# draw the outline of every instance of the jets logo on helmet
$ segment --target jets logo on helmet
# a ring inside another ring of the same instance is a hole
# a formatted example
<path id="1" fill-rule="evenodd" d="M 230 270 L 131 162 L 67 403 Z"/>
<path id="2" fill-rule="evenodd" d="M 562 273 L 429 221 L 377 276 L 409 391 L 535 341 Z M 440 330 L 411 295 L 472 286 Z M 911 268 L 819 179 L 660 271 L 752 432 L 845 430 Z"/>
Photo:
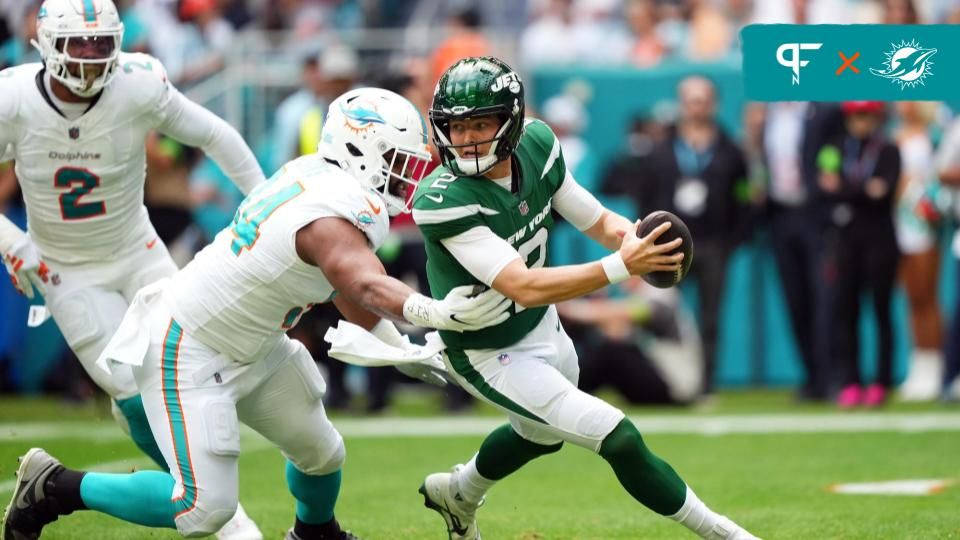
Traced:
<path id="1" fill-rule="evenodd" d="M 398 94 L 378 88 L 362 88 L 347 92 L 336 99 L 329 107 L 322 131 L 318 154 L 342 168 L 386 202 L 388 212 L 391 216 L 410 211 L 416 184 L 424 175 L 431 159 L 427 146 L 426 125 L 418 110 L 407 100 Z"/>
<path id="2" fill-rule="evenodd" d="M 46 69 L 54 79 L 65 85 L 74 94 L 84 97 L 92 97 L 101 91 L 115 76 L 123 33 L 123 27 L 117 9 L 112 0 L 45 0 L 38 13 L 37 24 L 37 39 L 31 42 L 40 52 Z"/>
<path id="3" fill-rule="evenodd" d="M 444 165 L 457 175 L 472 176 L 481 175 L 493 168 L 496 164 L 510 157 L 516 148 L 523 133 L 525 112 L 523 83 L 518 74 L 502 61 L 493 57 L 472 57 L 458 61 L 442 75 L 435 91 L 429 117 L 434 129 L 434 140 Z M 491 115 L 498 117 L 500 121 L 500 128 L 493 138 L 487 141 L 479 141 L 457 146 L 450 142 L 450 121 Z M 461 158 L 458 149 L 478 146 L 491 143 L 488 155 Z"/>

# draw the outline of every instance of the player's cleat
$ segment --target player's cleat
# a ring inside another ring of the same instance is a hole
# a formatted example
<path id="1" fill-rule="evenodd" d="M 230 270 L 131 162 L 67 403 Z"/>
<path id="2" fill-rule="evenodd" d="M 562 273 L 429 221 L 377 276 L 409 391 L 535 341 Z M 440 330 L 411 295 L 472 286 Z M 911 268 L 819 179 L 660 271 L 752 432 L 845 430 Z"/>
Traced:
<path id="1" fill-rule="evenodd" d="M 263 540 L 263 536 L 256 524 L 246 513 L 241 504 L 238 504 L 236 514 L 214 535 L 219 540 Z"/>
<path id="2" fill-rule="evenodd" d="M 453 488 L 453 477 L 464 465 L 457 465 L 448 473 L 435 473 L 427 476 L 418 491 L 424 496 L 424 506 L 437 512 L 445 519 L 450 540 L 481 540 L 480 532 L 476 522 L 476 512 L 483 501 L 478 504 L 472 504 L 465 501 L 457 490 Z"/>
<path id="3" fill-rule="evenodd" d="M 16 472 L 17 482 L 11 501 L 5 511 L 1 532 L 3 540 L 34 540 L 38 538 L 44 526 L 56 520 L 59 516 L 56 501 L 45 494 L 45 485 L 52 475 L 63 468 L 60 462 L 39 448 L 32 448 L 19 459 L 19 466 Z"/>
<path id="4" fill-rule="evenodd" d="M 335 538 L 331 538 L 330 540 L 360 540 L 359 538 L 348 531 L 342 531 L 339 536 Z M 296 534 L 293 528 L 290 528 L 285 535 L 284 540 L 308 540 L 303 538 Z"/>
<path id="5" fill-rule="evenodd" d="M 864 393 L 863 404 L 869 407 L 878 407 L 885 404 L 887 397 L 887 391 L 885 387 L 879 384 L 873 384 L 866 388 Z"/>
<path id="6" fill-rule="evenodd" d="M 750 533 L 725 516 L 721 516 L 720 520 L 703 538 L 707 540 L 761 540 Z"/>

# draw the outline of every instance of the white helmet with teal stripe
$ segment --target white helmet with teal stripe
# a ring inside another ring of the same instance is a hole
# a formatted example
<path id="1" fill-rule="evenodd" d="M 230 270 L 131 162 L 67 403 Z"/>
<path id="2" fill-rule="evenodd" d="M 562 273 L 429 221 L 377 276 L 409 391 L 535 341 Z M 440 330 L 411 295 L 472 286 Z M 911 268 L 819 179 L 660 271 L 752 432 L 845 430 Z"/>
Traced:
<path id="1" fill-rule="evenodd" d="M 92 97 L 102 90 L 115 75 L 123 32 L 123 26 L 117 9 L 112 0 L 45 0 L 41 6 L 37 19 L 37 40 L 32 43 L 40 52 L 47 70 L 53 78 L 67 86 L 72 93 L 83 97 Z"/>
<path id="2" fill-rule="evenodd" d="M 431 159 L 427 146 L 427 131 L 425 121 L 413 104 L 398 94 L 379 88 L 361 88 L 346 92 L 330 104 L 322 130 L 317 154 L 335 163 L 354 177 L 364 186 L 377 192 L 385 201 L 391 216 L 410 211 L 416 184 L 423 175 Z"/>

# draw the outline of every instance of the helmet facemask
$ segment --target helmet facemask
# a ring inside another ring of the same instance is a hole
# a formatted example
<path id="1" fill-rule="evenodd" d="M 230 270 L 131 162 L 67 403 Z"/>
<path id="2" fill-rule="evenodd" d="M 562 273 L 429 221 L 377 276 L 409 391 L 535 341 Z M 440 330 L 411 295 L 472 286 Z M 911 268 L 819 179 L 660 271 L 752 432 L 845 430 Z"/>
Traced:
<path id="1" fill-rule="evenodd" d="M 389 215 L 395 216 L 401 213 L 410 213 L 417 184 L 424 177 L 432 158 L 429 153 L 397 147 L 383 154 L 383 160 L 384 166 L 380 169 L 384 179 L 381 185 L 374 187 L 387 204 Z"/>
<path id="2" fill-rule="evenodd" d="M 510 157 L 511 150 L 503 151 L 507 146 L 501 144 L 502 139 L 510 130 L 513 120 L 507 115 L 490 112 L 472 112 L 468 115 L 452 115 L 436 114 L 436 111 L 431 111 L 430 117 L 434 127 L 435 141 L 438 147 L 442 149 L 441 154 L 444 165 L 458 174 L 469 176 L 480 176 L 491 170 L 498 163 Z M 496 118 L 500 125 L 495 135 L 490 139 L 454 145 L 450 133 L 450 122 L 456 120 L 481 117 L 488 116 Z M 485 155 L 476 155 L 472 157 L 462 157 L 460 150 L 478 148 L 489 143 L 490 147 Z"/>

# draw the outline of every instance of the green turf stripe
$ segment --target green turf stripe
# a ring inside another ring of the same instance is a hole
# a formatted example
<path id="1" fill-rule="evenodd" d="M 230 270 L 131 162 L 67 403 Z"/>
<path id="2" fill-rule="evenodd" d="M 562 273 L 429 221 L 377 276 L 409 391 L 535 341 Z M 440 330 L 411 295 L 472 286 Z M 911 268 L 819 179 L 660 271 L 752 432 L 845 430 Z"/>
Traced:
<path id="1" fill-rule="evenodd" d="M 172 318 L 162 348 L 162 382 L 164 401 L 166 408 L 175 452 L 176 464 L 180 473 L 184 490 L 180 498 L 174 500 L 179 509 L 175 518 L 195 508 L 197 497 L 197 491 L 196 482 L 189 450 L 189 444 L 178 384 L 178 371 L 179 349 L 183 334 L 182 327 Z"/>
<path id="2" fill-rule="evenodd" d="M 490 386 L 483 377 L 470 362 L 468 357 L 462 350 L 447 348 L 446 352 L 456 372 L 485 397 L 493 403 L 520 415 L 543 424 L 547 424 L 547 422 L 524 408 Z"/>

